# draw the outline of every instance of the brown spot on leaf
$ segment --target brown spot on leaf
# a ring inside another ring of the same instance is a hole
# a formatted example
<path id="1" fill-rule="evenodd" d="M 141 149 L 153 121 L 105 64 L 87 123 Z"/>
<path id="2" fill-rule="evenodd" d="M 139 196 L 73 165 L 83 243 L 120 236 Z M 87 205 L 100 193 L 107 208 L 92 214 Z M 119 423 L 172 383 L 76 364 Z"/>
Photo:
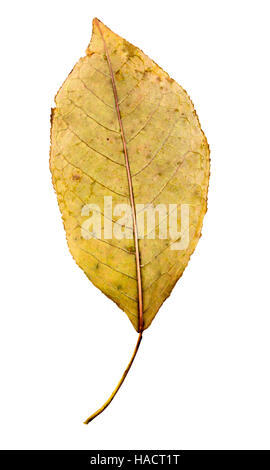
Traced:
<path id="1" fill-rule="evenodd" d="M 81 179 L 81 175 L 77 174 L 72 174 L 72 180 L 77 181 L 79 181 Z"/>

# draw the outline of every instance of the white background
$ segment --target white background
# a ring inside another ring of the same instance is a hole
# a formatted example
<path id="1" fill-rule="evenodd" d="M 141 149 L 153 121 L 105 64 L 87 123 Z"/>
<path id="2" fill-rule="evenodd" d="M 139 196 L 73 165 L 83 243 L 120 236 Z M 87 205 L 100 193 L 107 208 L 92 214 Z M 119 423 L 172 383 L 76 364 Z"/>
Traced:
<path id="1" fill-rule="evenodd" d="M 270 154 L 269 145 L 269 1 L 145 1 L 63 0 L 40 2 L 26 0 L 3 2 L 1 9 L 1 211 L 1 237 L 0 428 L 0 447 L 5 449 L 229 449 L 270 448 L 270 412 L 269 205 Z M 109 408 L 87 427 L 81 422 L 103 403 L 120 377 L 133 350 L 137 336 L 125 314 L 90 283 L 69 254 L 48 167 L 50 110 L 56 92 L 78 59 L 83 55 L 91 36 L 91 21 L 96 15 L 114 31 L 141 48 L 187 90 L 194 103 L 211 148 L 211 174 L 208 209 L 203 228 L 203 235 L 185 273 L 147 331 L 132 370 L 117 397 Z"/>

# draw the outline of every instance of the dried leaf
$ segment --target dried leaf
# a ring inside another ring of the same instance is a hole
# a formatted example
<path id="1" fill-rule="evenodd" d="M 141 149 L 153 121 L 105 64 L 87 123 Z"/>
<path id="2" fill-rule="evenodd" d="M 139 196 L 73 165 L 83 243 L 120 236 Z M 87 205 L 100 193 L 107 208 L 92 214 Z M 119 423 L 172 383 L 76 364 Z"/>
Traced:
<path id="1" fill-rule="evenodd" d="M 50 166 L 67 237 L 69 248 L 76 262 L 96 286 L 116 303 L 128 316 L 136 330 L 140 332 L 140 342 L 143 329 L 148 327 L 184 270 L 198 242 L 206 209 L 209 174 L 209 147 L 202 131 L 191 100 L 183 89 L 139 49 L 114 33 L 98 20 L 94 18 L 92 38 L 85 55 L 74 67 L 56 96 L 56 107 L 52 113 L 51 146 Z M 162 218 L 163 210 L 153 230 L 149 230 L 148 219 L 153 221 L 153 210 L 168 207 L 165 226 Z M 168 224 L 175 215 L 178 222 L 176 238 L 168 235 Z M 180 229 L 183 217 L 183 207 L 189 207 L 188 225 L 184 231 Z M 122 208 L 128 205 L 131 209 L 124 218 L 120 218 Z M 96 229 L 86 232 L 91 220 Z M 176 241 L 182 248 L 174 250 Z"/>

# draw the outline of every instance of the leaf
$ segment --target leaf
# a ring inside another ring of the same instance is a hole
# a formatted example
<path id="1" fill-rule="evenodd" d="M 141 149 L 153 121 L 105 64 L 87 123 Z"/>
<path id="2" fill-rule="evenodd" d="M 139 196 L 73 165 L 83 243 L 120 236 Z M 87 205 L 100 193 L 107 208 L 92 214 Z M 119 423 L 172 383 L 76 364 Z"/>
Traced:
<path id="1" fill-rule="evenodd" d="M 94 284 L 117 304 L 128 316 L 136 330 L 140 332 L 139 343 L 144 329 L 148 328 L 160 307 L 182 274 L 200 237 L 203 219 L 206 211 L 209 174 L 209 147 L 202 131 L 191 100 L 183 89 L 139 49 L 114 33 L 98 20 L 94 18 L 92 38 L 85 57 L 81 58 L 67 78 L 56 97 L 56 107 L 52 112 L 50 167 L 66 233 L 69 249 L 76 262 Z M 177 237 L 160 236 L 160 228 L 166 229 L 161 214 L 151 233 L 145 221 L 149 213 L 160 205 L 168 208 L 166 225 L 174 215 L 181 224 L 184 219 L 183 207 L 189 207 L 189 217 L 185 232 L 181 232 L 178 225 Z M 124 221 L 121 217 L 121 208 L 115 213 L 110 205 L 110 200 L 113 207 L 122 204 L 131 208 Z M 87 236 L 87 225 L 91 217 L 97 222 L 90 238 L 90 228 Z M 188 244 L 177 250 L 173 249 L 189 233 Z M 111 224 L 112 238 L 105 236 Z M 99 220 L 101 232 L 97 234 Z"/>

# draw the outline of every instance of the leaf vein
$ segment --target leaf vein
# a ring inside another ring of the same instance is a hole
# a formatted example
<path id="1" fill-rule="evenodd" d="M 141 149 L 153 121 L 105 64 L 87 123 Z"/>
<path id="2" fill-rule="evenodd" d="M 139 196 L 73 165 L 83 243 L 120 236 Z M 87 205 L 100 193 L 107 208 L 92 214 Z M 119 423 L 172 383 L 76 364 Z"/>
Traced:
<path id="1" fill-rule="evenodd" d="M 89 88 L 80 76 L 78 76 L 78 78 L 86 89 L 92 94 L 105 105 L 110 108 L 113 109 L 114 109 L 113 106 L 110 105 L 103 100 L 94 92 Z"/>
<path id="2" fill-rule="evenodd" d="M 127 195 L 117 192 L 110 188 L 106 186 L 94 178 L 79 167 L 77 166 L 73 163 L 68 160 L 66 156 L 62 152 L 61 154 L 64 160 L 70 165 L 79 170 L 87 177 L 92 180 L 96 183 L 103 187 L 103 188 L 108 190 L 117 195 L 120 196 L 127 198 Z"/>
<path id="3" fill-rule="evenodd" d="M 118 270 L 110 265 L 104 262 L 103 262 L 92 253 L 85 249 L 81 247 L 75 243 L 69 242 L 87 254 L 91 256 L 99 263 L 106 266 L 107 267 L 114 271 L 131 279 L 137 281 L 136 277 L 131 276 L 126 273 L 122 272 L 123 271 Z"/>
<path id="4" fill-rule="evenodd" d="M 73 130 L 65 120 L 62 116 L 62 118 L 63 120 L 67 126 L 67 129 L 78 138 L 79 141 L 88 147 L 88 148 L 101 156 L 106 159 L 117 165 L 124 167 L 126 167 L 121 163 L 116 161 L 92 147 L 81 137 Z"/>
<path id="5" fill-rule="evenodd" d="M 109 131 L 115 133 L 120 134 L 120 132 L 116 130 L 109 128 L 104 125 L 97 120 L 86 112 L 82 107 L 77 104 L 70 98 L 68 98 L 71 103 L 76 107 L 80 109 L 87 117 L 95 122 L 100 126 Z"/>

